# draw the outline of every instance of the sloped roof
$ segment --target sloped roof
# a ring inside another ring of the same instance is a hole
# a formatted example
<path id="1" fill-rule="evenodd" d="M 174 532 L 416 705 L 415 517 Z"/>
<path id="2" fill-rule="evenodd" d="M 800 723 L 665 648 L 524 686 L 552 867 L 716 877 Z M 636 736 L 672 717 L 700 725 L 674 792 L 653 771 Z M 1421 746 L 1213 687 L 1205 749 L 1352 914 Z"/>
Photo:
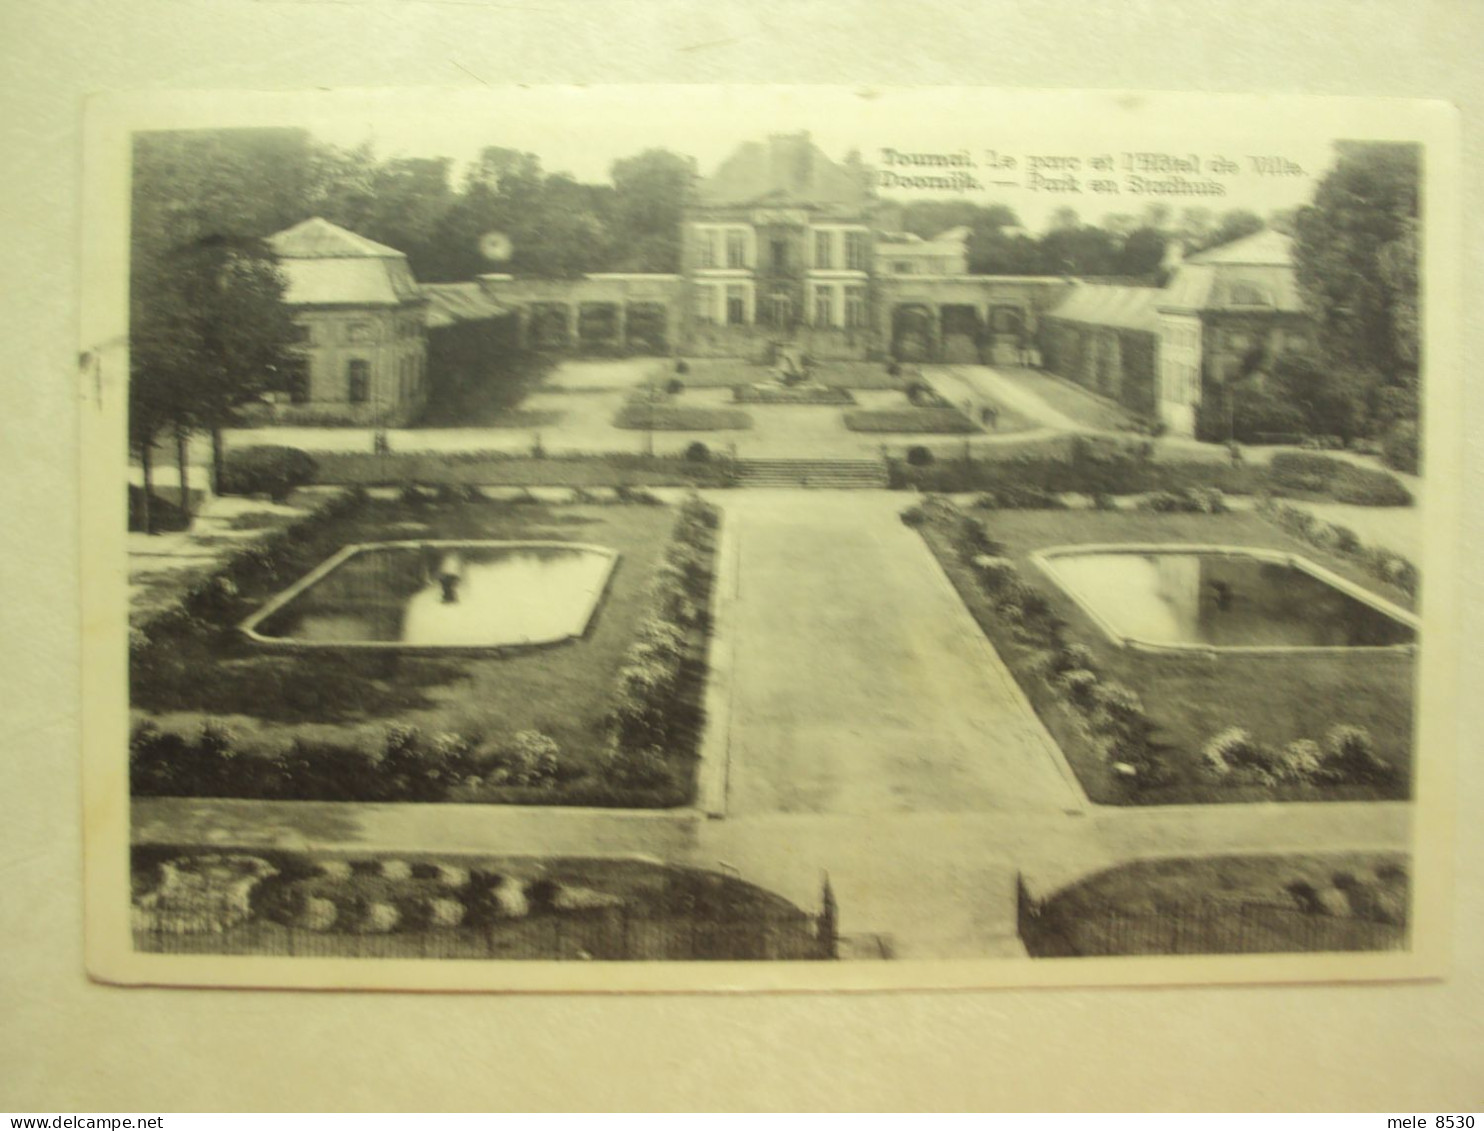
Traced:
<path id="1" fill-rule="evenodd" d="M 1264 229 L 1256 233 L 1187 257 L 1187 262 L 1201 264 L 1234 264 L 1264 266 L 1293 266 L 1292 238 L 1273 229 Z"/>
<path id="2" fill-rule="evenodd" d="M 1145 331 L 1153 333 L 1158 331 L 1157 306 L 1164 292 L 1156 288 L 1130 286 L 1078 283 L 1070 291 L 1065 299 L 1047 313 L 1048 317 L 1090 324 Z"/>
<path id="3" fill-rule="evenodd" d="M 431 328 L 441 328 L 468 321 L 481 321 L 506 316 L 512 312 L 510 308 L 491 300 L 477 283 L 422 284 L 421 292 L 429 301 L 425 316 L 426 325 Z"/>
<path id="4" fill-rule="evenodd" d="M 420 299 L 421 295 L 404 254 L 316 217 L 273 235 L 266 240 L 279 259 L 279 265 L 288 282 L 285 302 L 299 306 L 393 306 Z"/>
<path id="5" fill-rule="evenodd" d="M 710 176 L 701 180 L 695 190 L 696 203 L 710 206 L 759 204 L 861 208 L 868 199 L 865 169 L 833 162 L 805 133 L 772 135 L 764 142 L 744 142 Z"/>
<path id="6" fill-rule="evenodd" d="M 366 238 L 319 217 L 314 217 L 268 237 L 267 242 L 281 259 L 405 258 L 404 253 Z"/>
<path id="7" fill-rule="evenodd" d="M 1173 274 L 1158 304 L 1161 310 L 1193 312 L 1265 310 L 1286 313 L 1300 313 L 1303 309 L 1293 266 L 1292 239 L 1278 231 L 1266 230 L 1189 257 Z"/>

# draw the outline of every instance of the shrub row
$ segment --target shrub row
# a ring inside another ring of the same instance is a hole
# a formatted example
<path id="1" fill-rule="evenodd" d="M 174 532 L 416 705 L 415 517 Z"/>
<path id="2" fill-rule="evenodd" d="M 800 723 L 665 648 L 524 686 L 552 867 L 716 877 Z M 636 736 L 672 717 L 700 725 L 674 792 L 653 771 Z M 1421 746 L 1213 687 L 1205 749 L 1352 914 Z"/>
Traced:
<path id="1" fill-rule="evenodd" d="M 1190 513 L 1219 514 L 1228 513 L 1229 507 L 1222 492 L 1216 488 L 1186 488 L 1176 491 L 1159 491 L 1143 496 L 1138 503 L 1138 509 L 1158 513 Z"/>
<path id="2" fill-rule="evenodd" d="M 670 548 L 657 573 L 651 593 L 651 611 L 620 669 L 609 715 L 609 745 L 603 771 L 612 784 L 643 789 L 665 788 L 674 784 L 674 772 L 666 751 L 675 749 L 685 714 L 683 674 L 690 634 L 706 628 L 706 606 L 712 582 L 712 562 L 719 512 L 696 495 L 681 504 Z"/>
<path id="3" fill-rule="evenodd" d="M 1009 484 L 994 491 L 979 494 L 971 505 L 977 510 L 1018 510 L 1022 509 L 1045 510 L 1067 509 L 1067 504 L 1061 495 L 1038 487 Z"/>
<path id="4" fill-rule="evenodd" d="M 1257 741 L 1248 730 L 1233 725 L 1216 734 L 1201 748 L 1201 767 L 1208 778 L 1221 784 L 1273 786 L 1282 783 L 1347 785 L 1384 784 L 1395 779 L 1395 768 L 1375 753 L 1370 733 L 1363 728 L 1338 724 L 1330 729 L 1322 744 L 1309 739 L 1294 740 L 1280 748 Z"/>
<path id="5" fill-rule="evenodd" d="M 1364 545 L 1354 531 L 1343 525 L 1325 522 L 1300 507 L 1264 498 L 1259 501 L 1257 511 L 1286 531 L 1321 549 L 1337 553 L 1350 559 L 1377 578 L 1398 588 L 1414 600 L 1419 596 L 1421 583 L 1420 570 L 1404 556 L 1386 549 Z"/>
<path id="6" fill-rule="evenodd" d="M 398 486 L 409 481 L 431 486 L 446 483 L 461 484 L 602 487 L 625 483 L 652 486 L 729 486 L 733 483 L 731 463 L 717 458 L 706 462 L 689 461 L 679 455 L 631 453 L 544 453 L 540 456 L 492 452 L 437 453 L 399 452 L 376 454 L 369 452 L 315 453 L 319 468 L 315 481 L 324 484 L 355 484 L 369 486 Z"/>
<path id="7" fill-rule="evenodd" d="M 287 748 L 271 754 L 243 754 L 233 733 L 219 722 L 207 722 L 193 738 L 162 730 L 148 720 L 136 725 L 131 735 L 129 757 L 131 792 L 136 796 L 183 796 L 336 801 L 440 801 L 457 788 L 506 787 L 546 790 L 577 777 L 580 771 L 563 764 L 556 742 L 537 731 L 521 731 L 506 739 L 489 741 L 452 733 L 425 733 L 414 727 L 396 725 L 386 728 L 379 750 L 371 751 L 343 743 L 295 739 Z"/>
<path id="8" fill-rule="evenodd" d="M 954 493 L 1031 488 L 1058 494 L 1076 493 L 1092 496 L 1212 490 L 1241 495 L 1294 492 L 1324 496 L 1346 504 L 1384 506 L 1409 505 L 1413 499 L 1401 482 L 1388 472 L 1315 453 L 1285 451 L 1275 454 L 1268 468 L 1240 460 L 1158 460 L 1156 442 L 1146 438 L 1076 436 L 1060 449 L 1032 449 L 1026 453 L 997 457 L 987 450 L 973 459 L 935 459 L 929 448 L 913 449 L 904 460 L 888 460 L 889 485 L 896 489 Z"/>
<path id="9" fill-rule="evenodd" d="M 1266 469 L 1253 465 L 1191 460 L 1159 461 L 1144 452 L 1154 444 L 1146 439 L 1075 438 L 1059 452 L 1038 444 L 1022 454 L 996 456 L 987 448 L 968 461 L 958 458 L 935 461 L 930 451 L 923 449 L 926 458 L 888 461 L 889 484 L 892 488 L 951 493 L 1029 488 L 1058 494 L 1119 495 L 1192 489 L 1216 489 L 1229 494 L 1254 494 L 1268 486 Z"/>

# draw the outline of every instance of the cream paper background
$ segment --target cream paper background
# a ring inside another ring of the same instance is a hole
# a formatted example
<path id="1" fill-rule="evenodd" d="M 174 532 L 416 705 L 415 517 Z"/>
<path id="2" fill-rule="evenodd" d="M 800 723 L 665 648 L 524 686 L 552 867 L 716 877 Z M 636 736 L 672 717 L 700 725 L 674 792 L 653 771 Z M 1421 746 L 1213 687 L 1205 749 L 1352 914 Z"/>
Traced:
<path id="1" fill-rule="evenodd" d="M 317 1108 L 1321 1107 L 1455 1111 L 1480 1107 L 1484 1059 L 1478 807 L 1484 779 L 1475 763 L 1479 664 L 1465 654 L 1454 968 L 1446 983 L 1362 986 L 677 997 L 485 997 L 115 989 L 87 983 L 82 968 L 78 745 L 75 380 L 80 98 L 89 91 L 159 87 L 261 88 L 538 82 L 765 81 L 1245 90 L 1453 98 L 1465 115 L 1464 264 L 1478 261 L 1478 113 L 1484 101 L 1471 52 L 1484 38 L 1480 9 L 1461 3 L 1252 3 L 1231 11 L 1195 4 L 914 4 L 909 9 L 835 4 L 555 3 L 520 10 L 473 2 L 80 2 L 0 10 L 5 151 L 0 199 L 7 249 L 4 446 L 9 540 L 0 562 L 6 597 L 3 650 L 5 747 L 0 769 L 6 816 L 0 842 L 0 1109 L 53 1111 Z M 1479 635 L 1479 583 L 1468 576 L 1481 513 L 1472 505 L 1464 528 L 1465 642 Z M 1476 272 L 1464 275 L 1464 378 L 1480 344 Z M 1478 493 L 1476 474 L 1460 481 L 1465 497 Z"/>

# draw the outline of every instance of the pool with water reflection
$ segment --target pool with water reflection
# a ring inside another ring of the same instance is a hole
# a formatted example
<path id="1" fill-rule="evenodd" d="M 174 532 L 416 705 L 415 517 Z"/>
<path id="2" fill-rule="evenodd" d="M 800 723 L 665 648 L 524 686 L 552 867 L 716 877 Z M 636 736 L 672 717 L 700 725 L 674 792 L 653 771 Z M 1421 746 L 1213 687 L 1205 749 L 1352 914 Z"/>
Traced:
<path id="1" fill-rule="evenodd" d="M 1118 643 L 1164 649 L 1179 648 L 1247 650 L 1352 649 L 1406 647 L 1416 643 L 1419 623 L 1411 613 L 1295 554 L 1239 547 L 1144 545 L 1063 546 L 1036 554 L 1033 559 Z"/>
<path id="2" fill-rule="evenodd" d="M 617 551 L 601 546 L 551 541 L 420 541 L 349 545 L 269 602 L 240 627 L 249 638 L 264 644 L 366 648 L 503 648 L 555 643 L 584 635 L 598 607 L 618 559 Z"/>

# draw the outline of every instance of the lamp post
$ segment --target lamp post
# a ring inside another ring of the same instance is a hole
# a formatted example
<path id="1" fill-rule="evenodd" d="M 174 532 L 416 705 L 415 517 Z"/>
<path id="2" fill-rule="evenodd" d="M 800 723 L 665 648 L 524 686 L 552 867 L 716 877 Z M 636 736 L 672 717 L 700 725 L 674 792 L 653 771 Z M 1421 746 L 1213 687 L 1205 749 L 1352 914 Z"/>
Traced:
<path id="1" fill-rule="evenodd" d="M 646 423 L 646 455 L 648 459 L 652 460 L 654 456 L 654 411 L 659 399 L 663 394 L 662 387 L 650 385 L 645 397 L 646 405 L 645 419 Z"/>
<path id="2" fill-rule="evenodd" d="M 964 435 L 964 456 L 966 480 L 971 468 L 971 431 L 965 430 Z M 964 405 L 964 412 L 965 418 L 970 424 L 972 429 L 972 416 L 973 404 L 972 400 L 965 400 Z"/>

